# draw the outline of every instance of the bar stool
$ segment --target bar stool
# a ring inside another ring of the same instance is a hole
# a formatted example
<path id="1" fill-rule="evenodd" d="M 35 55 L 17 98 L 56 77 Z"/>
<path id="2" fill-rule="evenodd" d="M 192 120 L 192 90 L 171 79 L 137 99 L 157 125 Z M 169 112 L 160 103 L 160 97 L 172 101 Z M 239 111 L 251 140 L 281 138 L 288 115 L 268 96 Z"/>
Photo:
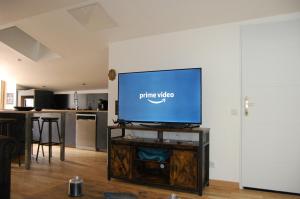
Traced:
<path id="1" fill-rule="evenodd" d="M 36 161 L 38 160 L 39 150 L 40 145 L 44 145 L 49 146 L 49 163 L 51 163 L 52 151 L 52 146 L 56 145 L 60 145 L 61 143 L 61 137 L 60 135 L 58 122 L 59 118 L 53 117 L 42 117 L 42 124 L 40 138 L 39 140 L 37 152 Z M 52 139 L 52 124 L 55 123 L 57 128 L 59 142 L 53 142 Z M 44 132 L 44 128 L 43 128 L 45 123 L 48 123 L 48 142 L 42 142 L 42 136 Z"/>
<path id="2" fill-rule="evenodd" d="M 11 132 L 10 130 L 11 126 L 17 121 L 13 118 L 0 118 L 0 135 L 8 136 L 8 137 L 12 136 L 10 134 Z"/>
<path id="3" fill-rule="evenodd" d="M 15 138 L 15 135 L 12 135 L 11 127 L 16 123 L 16 119 L 12 118 L 0 118 L 0 135 L 6 136 L 9 137 Z M 21 158 L 20 145 L 18 140 L 17 145 L 18 160 L 19 168 L 21 165 Z"/>
<path id="4" fill-rule="evenodd" d="M 33 144 L 38 144 L 41 136 L 41 130 L 40 121 L 40 117 L 33 117 L 31 118 L 32 124 L 32 139 L 31 143 L 32 145 L 31 150 L 32 148 L 31 152 L 33 155 Z M 34 138 L 33 133 L 34 127 L 33 129 L 35 121 L 38 125 L 38 130 L 39 136 L 37 140 L 35 139 Z M 42 152 L 44 158 L 44 149 L 42 145 Z"/>

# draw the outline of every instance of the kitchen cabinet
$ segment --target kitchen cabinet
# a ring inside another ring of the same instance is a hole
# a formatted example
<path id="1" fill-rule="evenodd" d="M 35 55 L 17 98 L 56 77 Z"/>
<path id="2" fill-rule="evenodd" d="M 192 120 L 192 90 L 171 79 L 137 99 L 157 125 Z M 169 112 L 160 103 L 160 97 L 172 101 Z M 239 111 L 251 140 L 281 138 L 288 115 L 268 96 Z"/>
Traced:
<path id="1" fill-rule="evenodd" d="M 19 90 L 17 91 L 18 97 L 18 103 L 17 101 L 18 106 L 32 106 L 36 108 L 43 109 L 47 108 L 48 109 L 53 107 L 53 105 L 54 95 L 52 91 L 40 90 L 35 89 L 32 89 L 28 90 Z"/>
<path id="2" fill-rule="evenodd" d="M 107 151 L 107 111 L 103 111 L 101 112 L 97 112 L 97 128 L 96 139 L 96 147 L 97 151 Z"/>
<path id="3" fill-rule="evenodd" d="M 95 139 L 96 143 L 96 150 L 99 151 L 106 151 L 107 149 L 107 111 L 103 111 L 99 112 L 96 112 L 97 119 L 96 126 L 96 135 Z M 76 112 L 71 111 L 73 112 L 66 112 L 65 125 L 65 146 L 68 147 L 76 147 Z M 37 123 L 35 122 L 33 125 L 33 138 L 38 141 L 39 136 L 39 132 Z M 44 114 L 35 113 L 34 116 L 45 117 L 59 117 L 60 119 L 60 115 L 55 113 L 46 113 L 48 114 L 42 113 Z M 49 139 L 47 138 L 48 132 L 48 126 L 47 124 L 44 128 L 44 131 L 43 140 Z M 57 135 L 56 130 L 56 128 L 53 128 L 53 139 L 58 141 L 58 137 L 54 137 Z"/>
<path id="4" fill-rule="evenodd" d="M 66 117 L 65 124 L 66 122 L 65 139 L 65 146 L 68 147 L 76 147 L 76 113 L 74 112 L 69 112 L 71 113 L 66 113 Z"/>

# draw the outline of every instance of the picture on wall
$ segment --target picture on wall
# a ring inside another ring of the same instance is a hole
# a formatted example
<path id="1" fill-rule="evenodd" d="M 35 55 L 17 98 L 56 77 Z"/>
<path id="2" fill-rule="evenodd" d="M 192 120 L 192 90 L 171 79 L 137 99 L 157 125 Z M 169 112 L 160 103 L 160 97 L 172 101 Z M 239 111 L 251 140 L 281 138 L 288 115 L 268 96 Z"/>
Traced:
<path id="1" fill-rule="evenodd" d="M 6 98 L 6 104 L 11 105 L 15 104 L 14 103 L 14 93 L 7 93 Z"/>

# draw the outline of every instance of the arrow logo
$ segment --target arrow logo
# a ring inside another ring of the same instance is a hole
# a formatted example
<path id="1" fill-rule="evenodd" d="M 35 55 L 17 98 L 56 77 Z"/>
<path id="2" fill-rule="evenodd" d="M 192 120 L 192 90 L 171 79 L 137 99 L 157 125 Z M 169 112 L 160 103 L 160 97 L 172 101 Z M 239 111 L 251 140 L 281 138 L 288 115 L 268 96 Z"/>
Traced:
<path id="1" fill-rule="evenodd" d="M 163 99 L 159 101 L 155 101 L 148 99 L 147 100 L 151 103 L 156 104 L 165 103 L 166 101 L 166 100 L 164 97 Z"/>

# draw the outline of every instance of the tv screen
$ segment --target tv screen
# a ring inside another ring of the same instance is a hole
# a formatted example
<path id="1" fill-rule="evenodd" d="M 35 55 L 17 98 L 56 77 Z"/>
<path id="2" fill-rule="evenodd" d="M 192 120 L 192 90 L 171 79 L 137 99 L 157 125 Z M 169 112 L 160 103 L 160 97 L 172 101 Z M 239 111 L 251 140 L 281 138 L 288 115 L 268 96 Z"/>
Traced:
<path id="1" fill-rule="evenodd" d="M 150 122 L 159 123 L 174 123 L 197 124 L 201 124 L 202 122 L 201 82 L 201 68 L 194 68 L 190 69 L 184 69 L 168 70 L 143 72 L 119 73 L 118 78 L 118 97 L 119 107 L 118 120 L 126 122 L 137 122 L 146 123 Z"/>

